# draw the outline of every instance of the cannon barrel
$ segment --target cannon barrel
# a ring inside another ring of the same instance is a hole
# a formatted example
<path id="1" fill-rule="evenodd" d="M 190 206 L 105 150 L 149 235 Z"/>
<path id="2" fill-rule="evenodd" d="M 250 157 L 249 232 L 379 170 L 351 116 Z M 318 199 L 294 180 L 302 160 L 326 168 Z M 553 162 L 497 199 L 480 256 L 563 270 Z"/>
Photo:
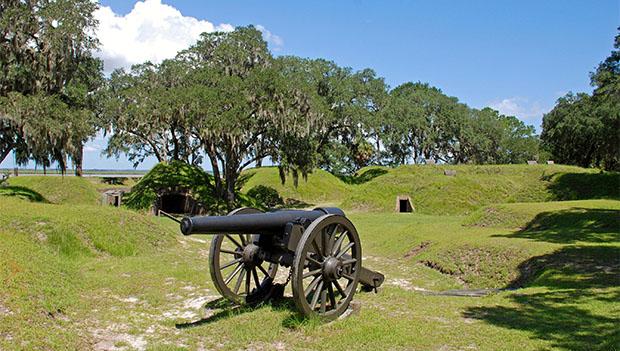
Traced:
<path id="1" fill-rule="evenodd" d="M 274 234 L 283 231 L 287 223 L 299 221 L 307 221 L 311 222 L 326 214 L 335 214 L 344 216 L 344 212 L 337 208 L 318 208 L 310 211 L 302 210 L 281 210 L 272 212 L 251 214 L 242 214 L 231 216 L 204 216 L 186 217 L 182 220 L 180 225 L 181 231 L 184 235 L 199 234 L 219 234 L 224 233 L 247 234 Z"/>

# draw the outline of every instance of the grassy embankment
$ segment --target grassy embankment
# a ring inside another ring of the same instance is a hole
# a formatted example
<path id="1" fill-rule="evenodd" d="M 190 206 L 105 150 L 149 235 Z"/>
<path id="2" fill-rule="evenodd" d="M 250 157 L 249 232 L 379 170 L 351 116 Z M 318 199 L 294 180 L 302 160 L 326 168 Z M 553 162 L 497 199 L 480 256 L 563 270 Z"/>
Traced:
<path id="1" fill-rule="evenodd" d="M 1 195 L 0 201 L 0 349 L 152 349 L 157 350 L 200 349 L 348 349 L 355 347 L 386 349 L 566 349 L 619 349 L 620 338 L 620 209 L 618 176 L 569 167 L 523 166 L 456 167 L 457 177 L 444 177 L 440 166 L 394 169 L 370 179 L 361 177 L 344 182 L 318 171 L 296 189 L 279 185 L 276 171 L 259 169 L 246 186 L 259 183 L 277 188 L 282 195 L 314 204 L 346 204 L 362 238 L 366 266 L 380 270 L 388 277 L 380 294 L 357 293 L 355 299 L 363 304 L 359 315 L 326 325 L 299 319 L 289 299 L 255 309 L 234 309 L 212 302 L 218 298 L 206 268 L 208 245 L 204 237 L 179 237 L 174 223 L 125 210 L 96 206 L 96 189 L 84 190 L 88 183 L 69 185 L 56 178 L 41 186 L 39 179 L 11 178 L 11 186 L 20 185 L 33 201 Z M 436 292 L 464 288 L 510 288 L 481 298 L 445 296 Z M 395 194 L 410 194 L 419 213 L 409 214 L 391 213 Z M 516 203 L 527 200 L 576 199 L 594 200 Z M 364 205 L 352 205 L 356 198 Z"/>
<path id="2" fill-rule="evenodd" d="M 470 213 L 483 206 L 495 203 L 534 202 L 599 198 L 620 198 L 617 174 L 600 173 L 595 170 L 576 167 L 555 165 L 538 165 L 534 166 L 514 165 L 480 166 L 467 165 L 437 166 L 403 166 L 393 169 L 378 167 L 370 167 L 360 170 L 357 177 L 352 177 L 343 181 L 325 171 L 317 170 L 309 175 L 307 183 L 300 179 L 298 188 L 294 187 L 290 179 L 282 186 L 276 167 L 268 167 L 246 171 L 251 176 L 242 189 L 246 191 L 258 184 L 269 186 L 277 190 L 283 198 L 292 198 L 313 205 L 335 205 L 352 211 L 365 212 L 391 212 L 394 208 L 396 195 L 409 195 L 417 213 L 443 215 L 461 215 Z M 453 177 L 444 175 L 445 169 L 456 170 L 457 174 Z"/>

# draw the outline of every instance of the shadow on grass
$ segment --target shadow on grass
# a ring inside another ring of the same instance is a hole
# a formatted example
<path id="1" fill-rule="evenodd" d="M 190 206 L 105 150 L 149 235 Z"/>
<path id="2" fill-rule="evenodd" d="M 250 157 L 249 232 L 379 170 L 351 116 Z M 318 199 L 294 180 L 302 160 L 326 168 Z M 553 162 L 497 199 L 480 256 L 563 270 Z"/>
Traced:
<path id="1" fill-rule="evenodd" d="M 618 349 L 620 339 L 619 318 L 598 315 L 577 306 L 571 298 L 576 297 L 565 294 L 561 291 L 524 295 L 514 295 L 511 299 L 518 307 L 497 306 L 493 307 L 471 307 L 463 314 L 467 318 L 479 319 L 500 327 L 528 331 L 534 338 L 550 341 L 555 348 L 567 350 L 611 350 Z"/>
<path id="2" fill-rule="evenodd" d="M 39 193 L 35 191 L 25 187 L 21 186 L 4 186 L 0 188 L 0 196 L 12 196 L 28 200 L 34 202 L 42 202 L 47 203 L 49 202 Z"/>
<path id="3" fill-rule="evenodd" d="M 219 320 L 231 318 L 250 312 L 262 307 L 270 307 L 277 310 L 285 310 L 290 312 L 290 315 L 284 319 L 282 323 L 284 327 L 292 328 L 306 324 L 306 319 L 300 314 L 295 312 L 295 305 L 292 297 L 281 297 L 272 299 L 267 302 L 255 307 L 234 305 L 225 298 L 220 298 L 206 304 L 203 308 L 210 310 L 216 310 L 216 312 L 207 317 L 195 321 L 184 323 L 179 323 L 174 326 L 178 329 L 183 329 L 197 327 L 219 321 Z"/>
<path id="4" fill-rule="evenodd" d="M 293 297 L 285 296 L 270 299 L 266 302 L 255 307 L 234 305 L 226 299 L 222 298 L 217 299 L 206 304 L 203 308 L 218 311 L 207 317 L 195 321 L 184 323 L 180 323 L 175 325 L 177 329 L 183 329 L 197 327 L 215 322 L 224 319 L 232 318 L 255 310 L 264 307 L 270 308 L 274 310 L 287 312 L 288 314 L 282 321 L 282 326 L 287 329 L 296 330 L 302 328 L 314 328 L 324 324 L 324 321 L 317 317 L 307 317 L 297 310 Z"/>
<path id="5" fill-rule="evenodd" d="M 602 173 L 564 173 L 566 174 L 544 176 L 542 179 L 551 181 L 548 187 L 555 200 L 570 200 L 593 199 L 616 199 L 620 198 L 620 173 L 614 172 L 606 172 Z"/>
<path id="6" fill-rule="evenodd" d="M 519 265 L 520 276 L 512 282 L 509 287 L 546 287 L 547 291 L 535 293 L 515 293 L 508 297 L 513 304 L 508 306 L 470 307 L 463 313 L 465 317 L 482 320 L 499 327 L 527 331 L 535 338 L 551 341 L 553 347 L 569 350 L 606 350 L 617 349 L 620 344 L 620 318 L 611 314 L 607 316 L 598 314 L 584 307 L 589 306 L 600 306 L 600 302 L 609 303 L 620 301 L 620 260 L 620 247 L 601 246 L 570 246 L 545 255 L 534 257 L 525 261 Z"/>
<path id="7" fill-rule="evenodd" d="M 567 244 L 576 242 L 609 243 L 620 241 L 620 210 L 606 209 L 575 208 L 564 210 L 539 213 L 521 230 L 515 233 L 507 235 L 496 235 L 503 237 L 525 238 L 538 241 Z"/>
<path id="8" fill-rule="evenodd" d="M 228 318 L 252 311 L 254 308 L 234 305 L 231 302 L 224 298 L 219 298 L 209 302 L 201 308 L 212 310 L 218 310 L 218 311 L 205 318 L 190 322 L 175 324 L 176 329 L 183 329 L 195 327 L 219 321 L 219 320 Z"/>
<path id="9" fill-rule="evenodd" d="M 620 286 L 620 247 L 603 245 L 589 246 L 570 246 L 559 249 L 551 253 L 530 258 L 518 265 L 519 275 L 510 283 L 509 288 L 540 286 L 555 289 L 573 289 L 606 288 Z"/>
<path id="10" fill-rule="evenodd" d="M 348 184 L 352 184 L 356 185 L 365 183 L 375 178 L 388 173 L 388 171 L 384 169 L 378 168 L 369 169 L 358 175 L 349 176 L 345 175 L 338 175 L 339 179 Z"/>

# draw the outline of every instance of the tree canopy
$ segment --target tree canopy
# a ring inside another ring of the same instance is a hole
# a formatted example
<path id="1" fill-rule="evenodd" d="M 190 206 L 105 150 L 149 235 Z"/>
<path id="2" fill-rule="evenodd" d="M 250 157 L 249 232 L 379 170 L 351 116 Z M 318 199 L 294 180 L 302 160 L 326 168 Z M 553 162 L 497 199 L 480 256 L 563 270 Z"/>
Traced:
<path id="1" fill-rule="evenodd" d="M 543 130 L 541 137 L 543 145 L 553 156 L 557 160 L 563 163 L 579 165 L 584 167 L 595 166 L 611 170 L 620 170 L 620 32 L 615 37 L 614 48 L 609 57 L 600 63 L 596 71 L 591 74 L 591 83 L 594 88 L 593 94 L 580 93 L 576 94 L 571 92 L 557 100 L 555 108 L 543 117 Z"/>
<path id="2" fill-rule="evenodd" d="M 13 150 L 20 165 L 32 160 L 45 168 L 55 163 L 65 170 L 70 159 L 81 170 L 83 144 L 100 130 L 109 138 L 105 155 L 118 157 L 124 155 L 137 166 L 151 156 L 163 163 L 199 167 L 206 161 L 214 173 L 208 178 L 213 197 L 233 208 L 238 201 L 238 189 L 243 169 L 268 162 L 279 166 L 282 182 L 290 176 L 295 183 L 317 167 L 339 175 L 351 175 L 367 165 L 394 165 L 425 162 L 454 163 L 523 163 L 549 151 L 558 162 L 618 168 L 618 94 L 618 36 L 613 53 L 592 74 L 593 94 L 570 94 L 558 100 L 558 104 L 544 119 L 542 139 L 545 150 L 539 150 L 539 139 L 533 127 L 490 108 L 474 109 L 425 82 L 407 82 L 392 89 L 370 68 L 354 70 L 328 60 L 285 56 L 273 57 L 260 31 L 252 26 L 202 34 L 197 42 L 171 58 L 159 63 L 146 62 L 115 71 L 108 77 L 103 78 L 101 61 L 91 56 L 98 43 L 92 32 L 97 23 L 91 14 L 98 5 L 88 0 L 12 0 L 1 3 L 0 100 L 0 162 Z"/>
<path id="3" fill-rule="evenodd" d="M 382 158 L 387 164 L 405 164 L 409 162 L 418 163 L 430 160 L 448 163 L 522 163 L 536 157 L 538 153 L 538 142 L 533 126 L 527 126 L 515 117 L 502 115 L 490 108 L 479 110 L 470 108 L 459 102 L 457 98 L 447 96 L 436 88 L 420 82 L 402 84 L 391 91 L 389 100 L 382 113 L 381 134 L 385 147 Z"/>
<path id="4" fill-rule="evenodd" d="M 15 151 L 17 162 L 23 164 L 32 160 L 46 168 L 55 160 L 63 171 L 67 168 L 67 156 L 76 164 L 76 172 L 81 173 L 83 143 L 96 132 L 97 125 L 95 121 L 96 101 L 92 94 L 102 82 L 102 63 L 93 57 L 91 52 L 97 48 L 98 42 L 92 33 L 97 23 L 92 14 L 98 4 L 89 0 L 31 0 L 27 1 L 7 0 L 0 5 L 0 86 L 0 163 L 11 151 Z"/>

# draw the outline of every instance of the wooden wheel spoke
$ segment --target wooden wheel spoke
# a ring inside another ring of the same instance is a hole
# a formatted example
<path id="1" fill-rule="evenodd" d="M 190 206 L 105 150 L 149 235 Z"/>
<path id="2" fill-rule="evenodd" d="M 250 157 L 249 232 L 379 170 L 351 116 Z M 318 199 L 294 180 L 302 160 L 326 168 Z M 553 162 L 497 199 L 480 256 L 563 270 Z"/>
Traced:
<path id="1" fill-rule="evenodd" d="M 308 286 L 304 291 L 304 297 L 305 295 L 307 299 L 308 298 L 310 293 L 312 292 L 317 285 L 318 283 L 322 281 L 322 276 L 317 276 Z"/>
<path id="2" fill-rule="evenodd" d="M 335 224 L 337 225 L 334 225 L 334 228 L 328 238 L 327 242 L 327 246 L 325 251 L 325 255 L 326 255 L 330 254 L 333 250 L 334 245 L 336 238 L 337 231 L 340 225 L 339 224 Z"/>
<path id="3" fill-rule="evenodd" d="M 314 293 L 310 306 L 311 309 L 314 310 L 318 301 L 319 294 L 321 293 L 324 282 L 321 280 L 318 286 L 314 292 Z"/>
<path id="4" fill-rule="evenodd" d="M 343 298 L 346 298 L 346 294 L 344 290 L 342 288 L 337 280 L 334 280 L 334 284 L 339 293 L 341 294 Z"/>
<path id="5" fill-rule="evenodd" d="M 220 249 L 220 252 L 223 253 L 231 254 L 236 255 L 241 255 L 241 252 L 235 251 L 224 249 Z"/>
<path id="6" fill-rule="evenodd" d="M 224 284 L 227 285 L 228 285 L 233 278 L 243 269 L 243 264 L 240 263 L 230 275 L 225 279 Z"/>
<path id="7" fill-rule="evenodd" d="M 339 259 L 350 249 L 354 246 L 354 244 L 353 242 L 349 242 L 336 256 L 337 259 Z"/>
<path id="8" fill-rule="evenodd" d="M 252 269 L 252 273 L 257 289 L 259 289 L 261 285 L 260 282 L 256 268 L 255 267 Z"/>
<path id="9" fill-rule="evenodd" d="M 333 248 L 332 249 L 332 255 L 335 255 L 340 249 L 345 238 L 347 238 L 347 233 L 349 232 L 345 230 L 338 239 Z"/>
<path id="10" fill-rule="evenodd" d="M 245 235 L 243 234 L 239 234 L 240 239 L 242 244 L 244 245 L 242 246 L 246 246 L 247 245 L 247 241 Z"/>
<path id="11" fill-rule="evenodd" d="M 220 267 L 220 270 L 223 270 L 233 265 L 242 261 L 242 258 L 238 258 L 225 264 Z"/>
<path id="12" fill-rule="evenodd" d="M 314 240 L 312 240 L 312 245 L 315 250 L 315 253 L 319 255 L 321 255 L 321 257 L 323 257 L 321 248 L 319 246 L 316 236 Z"/>
<path id="13" fill-rule="evenodd" d="M 311 253 L 309 251 L 306 257 L 307 260 L 315 264 L 320 265 L 322 265 L 320 264 L 322 263 L 317 260 L 311 257 Z"/>
<path id="14" fill-rule="evenodd" d="M 322 268 L 320 268 L 304 273 L 302 277 L 304 279 L 308 277 L 313 276 L 317 274 L 322 272 Z"/>
<path id="15" fill-rule="evenodd" d="M 270 276 L 268 272 L 266 271 L 264 267 L 263 268 L 261 263 L 260 265 L 257 266 L 265 276 L 269 277 Z"/>
<path id="16" fill-rule="evenodd" d="M 235 244 L 238 248 L 243 249 L 243 246 L 229 234 L 225 234 L 225 236 Z"/>
<path id="17" fill-rule="evenodd" d="M 331 305 L 332 309 L 336 308 L 337 305 L 334 292 L 331 283 L 329 283 L 328 286 L 328 292 Z"/>
<path id="18" fill-rule="evenodd" d="M 234 293 L 237 294 L 239 290 L 239 289 L 244 277 L 244 274 L 239 274 L 239 276 L 235 285 L 234 289 Z M 242 266 L 243 268 L 243 265 Z"/>
<path id="19" fill-rule="evenodd" d="M 320 313 L 325 313 L 326 309 L 327 291 L 327 289 L 323 288 L 321 291 L 321 298 Z"/>
<path id="20" fill-rule="evenodd" d="M 251 275 L 251 273 L 249 269 L 246 269 L 246 273 L 245 286 L 246 295 L 249 295 L 250 293 Z"/>
<path id="21" fill-rule="evenodd" d="M 342 263 L 342 265 L 349 265 L 353 264 L 357 262 L 357 259 L 352 258 L 350 259 L 344 260 Z"/>

